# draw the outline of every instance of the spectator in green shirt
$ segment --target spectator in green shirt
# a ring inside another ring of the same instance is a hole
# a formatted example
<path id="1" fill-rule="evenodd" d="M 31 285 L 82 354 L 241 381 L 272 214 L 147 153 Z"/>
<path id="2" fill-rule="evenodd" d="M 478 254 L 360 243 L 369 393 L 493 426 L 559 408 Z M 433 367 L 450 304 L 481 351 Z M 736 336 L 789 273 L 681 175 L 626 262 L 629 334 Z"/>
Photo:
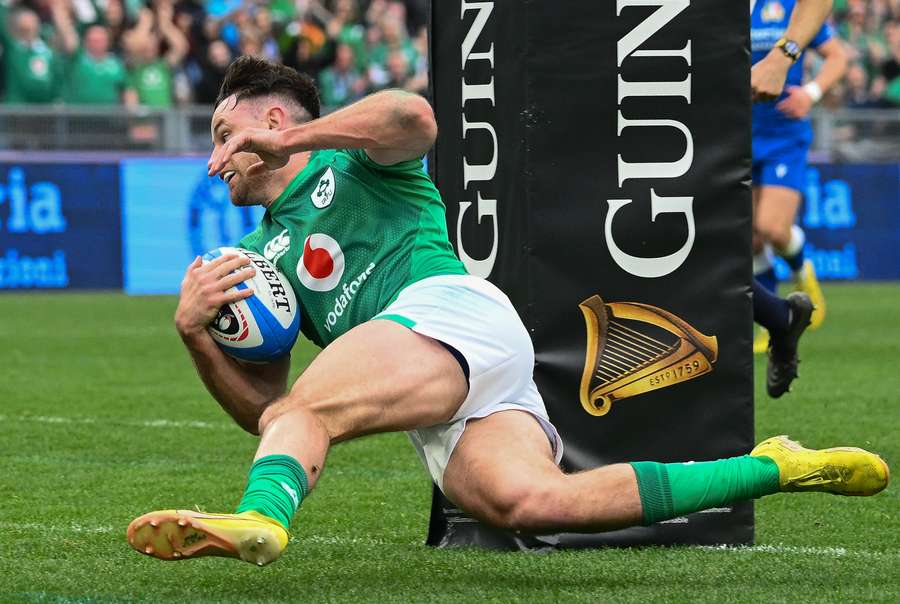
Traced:
<path id="1" fill-rule="evenodd" d="M 365 29 L 359 22 L 356 14 L 357 8 L 354 0 L 335 0 L 334 17 L 328 25 L 328 33 L 339 42 L 350 46 L 354 55 L 356 67 L 360 72 L 365 71 L 368 65 L 368 50 L 365 37 Z"/>
<path id="2" fill-rule="evenodd" d="M 128 73 L 128 89 L 125 96 L 126 103 L 130 106 L 139 105 L 162 108 L 172 107 L 174 100 L 174 70 L 178 68 L 188 51 L 188 42 L 182 33 L 172 22 L 172 4 L 160 3 L 157 8 L 156 14 L 148 9 L 143 9 L 136 26 L 126 34 L 125 45 L 129 52 L 131 66 Z M 162 40 L 166 41 L 168 49 L 164 56 L 160 56 L 160 47 Z"/>
<path id="3" fill-rule="evenodd" d="M 878 78 L 875 87 L 882 92 L 882 100 L 889 106 L 895 106 L 900 107 L 900 20 L 886 23 L 886 36 L 889 44 L 890 54 L 888 60 L 881 65 L 881 73 Z"/>
<path id="4" fill-rule="evenodd" d="M 83 44 L 79 44 L 79 39 L 69 6 L 63 3 L 56 2 L 51 5 L 51 13 L 62 49 L 69 57 L 64 95 L 66 102 L 76 104 L 112 105 L 122 103 L 126 82 L 126 72 L 122 61 L 110 51 L 110 33 L 107 27 L 97 24 L 85 28 Z"/>
<path id="5" fill-rule="evenodd" d="M 407 61 L 406 54 L 401 51 L 393 51 L 388 57 L 388 74 L 389 78 L 385 86 L 388 88 L 395 88 L 418 94 L 423 94 L 427 93 L 427 74 L 419 74 L 409 75 L 410 71 Z"/>
<path id="6" fill-rule="evenodd" d="M 61 61 L 58 53 L 40 38 L 40 21 L 36 13 L 29 9 L 21 8 L 11 13 L 7 25 L 9 29 L 3 32 L 3 59 L 4 79 L 6 88 L 4 98 L 6 103 L 49 103 L 57 100 L 61 89 L 62 79 Z"/>
<path id="7" fill-rule="evenodd" d="M 348 45 L 342 43 L 336 47 L 336 57 L 333 66 L 325 69 L 319 75 L 319 86 L 322 104 L 329 108 L 338 108 L 355 101 L 362 97 L 367 89 L 367 81 L 356 67 L 352 48 Z"/>
<path id="8" fill-rule="evenodd" d="M 388 15 L 381 19 L 382 42 L 372 48 L 370 55 L 369 78 L 377 88 L 385 87 L 390 77 L 388 59 L 392 53 L 399 52 L 404 54 L 408 71 L 408 76 L 414 75 L 414 68 L 418 61 L 418 53 L 406 32 L 404 24 L 396 17 Z"/>
<path id="9" fill-rule="evenodd" d="M 854 58 L 865 66 L 870 77 L 877 73 L 880 64 L 885 60 L 887 52 L 887 45 L 880 27 L 872 22 L 872 18 L 868 15 L 866 5 L 861 3 L 854 3 L 849 9 L 846 20 L 838 26 L 840 37 L 849 44 L 853 52 L 858 55 Z"/>
<path id="10" fill-rule="evenodd" d="M 127 74 L 121 60 L 109 51 L 109 33 L 105 27 L 100 25 L 92 25 L 85 31 L 83 48 L 79 49 L 72 58 L 69 67 L 66 100 L 71 103 L 84 104 L 119 104 L 122 100 L 127 82 Z"/>

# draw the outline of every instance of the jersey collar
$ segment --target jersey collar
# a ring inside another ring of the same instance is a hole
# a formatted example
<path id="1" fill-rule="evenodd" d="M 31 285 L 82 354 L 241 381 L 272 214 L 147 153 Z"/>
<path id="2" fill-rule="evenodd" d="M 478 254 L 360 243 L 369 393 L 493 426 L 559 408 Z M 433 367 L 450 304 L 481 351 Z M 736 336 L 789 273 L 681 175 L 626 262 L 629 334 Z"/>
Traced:
<path id="1" fill-rule="evenodd" d="M 278 197 L 267 207 L 267 212 L 271 213 L 296 191 L 309 172 L 314 171 L 314 160 L 320 151 L 316 150 L 311 153 L 308 161 L 305 167 L 300 170 Z"/>

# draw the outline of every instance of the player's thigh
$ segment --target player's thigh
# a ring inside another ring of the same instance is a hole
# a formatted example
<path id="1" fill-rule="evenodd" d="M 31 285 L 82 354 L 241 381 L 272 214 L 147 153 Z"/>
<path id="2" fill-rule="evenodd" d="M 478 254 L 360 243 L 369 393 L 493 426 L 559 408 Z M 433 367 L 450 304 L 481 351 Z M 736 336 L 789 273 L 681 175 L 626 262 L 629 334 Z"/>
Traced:
<path id="1" fill-rule="evenodd" d="M 451 418 L 466 397 L 468 385 L 459 363 L 440 343 L 389 320 L 375 320 L 361 324 L 335 340 L 320 353 L 297 380 L 288 395 L 276 403 L 271 417 L 294 406 L 301 406 L 313 412 L 325 425 L 334 442 L 366 434 L 414 429 L 445 422 Z"/>
<path id="2" fill-rule="evenodd" d="M 795 220 L 801 200 L 801 194 L 796 189 L 780 186 L 765 185 L 760 187 L 754 217 L 755 230 L 764 238 L 780 244 L 786 244 L 790 237 L 790 230 Z"/>
<path id="3" fill-rule="evenodd" d="M 496 526 L 516 526 L 517 508 L 534 506 L 535 499 L 552 490 L 563 477 L 563 473 L 556 464 L 548 436 L 535 417 L 526 411 L 506 410 L 478 419 L 469 421 L 451 456 L 443 476 L 444 492 L 450 500 L 474 517 Z"/>

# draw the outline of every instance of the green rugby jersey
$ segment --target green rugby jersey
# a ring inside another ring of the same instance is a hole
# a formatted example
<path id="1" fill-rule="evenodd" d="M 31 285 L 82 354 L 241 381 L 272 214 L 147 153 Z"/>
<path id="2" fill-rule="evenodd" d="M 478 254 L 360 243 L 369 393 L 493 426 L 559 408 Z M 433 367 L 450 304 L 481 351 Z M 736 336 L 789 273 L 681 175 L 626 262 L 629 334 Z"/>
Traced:
<path id="1" fill-rule="evenodd" d="M 361 150 L 325 150 L 312 153 L 308 164 L 269 207 L 257 229 L 243 238 L 238 245 L 264 255 L 285 274 L 296 292 L 302 311 L 301 330 L 310 340 L 323 347 L 353 327 L 374 317 L 396 298 L 403 288 L 426 277 L 467 273 L 449 242 L 446 226 L 446 209 L 435 186 L 424 172 L 421 160 L 411 160 L 391 166 L 382 166 L 374 162 Z"/>

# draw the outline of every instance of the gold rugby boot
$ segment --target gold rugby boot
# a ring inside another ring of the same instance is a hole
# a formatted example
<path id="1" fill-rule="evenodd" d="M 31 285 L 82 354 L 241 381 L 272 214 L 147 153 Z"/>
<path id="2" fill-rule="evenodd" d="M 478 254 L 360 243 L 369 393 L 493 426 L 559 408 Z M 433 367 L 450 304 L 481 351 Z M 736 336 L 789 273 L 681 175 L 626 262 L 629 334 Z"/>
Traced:
<path id="1" fill-rule="evenodd" d="M 797 288 L 801 291 L 807 294 L 810 298 L 813 304 L 814 308 L 811 318 L 810 330 L 816 330 L 821 326 L 825 318 L 826 310 L 826 303 L 822 289 L 818 280 L 814 266 L 811 260 L 806 259 L 801 268 L 796 274 Z"/>
<path id="2" fill-rule="evenodd" d="M 177 560 L 203 556 L 216 556 L 237 558 L 259 566 L 263 566 L 277 559 L 287 545 L 289 534 L 276 520 L 252 511 L 235 514 L 213 514 L 188 510 L 165 510 L 147 513 L 133 520 L 128 526 L 127 537 L 129 543 L 136 551 L 164 560 Z"/>
<path id="3" fill-rule="evenodd" d="M 753 350 L 754 354 L 764 354 L 768 351 L 770 335 L 768 331 L 762 327 L 756 326 L 756 335 L 753 342 Z"/>
<path id="4" fill-rule="evenodd" d="M 816 491 L 848 496 L 872 496 L 885 489 L 889 481 L 890 472 L 887 464 L 880 456 L 862 449 L 851 447 L 838 447 L 819 450 L 808 449 L 783 435 L 770 438 L 757 445 L 751 452 L 751 456 L 771 458 L 779 468 L 781 492 Z"/>

